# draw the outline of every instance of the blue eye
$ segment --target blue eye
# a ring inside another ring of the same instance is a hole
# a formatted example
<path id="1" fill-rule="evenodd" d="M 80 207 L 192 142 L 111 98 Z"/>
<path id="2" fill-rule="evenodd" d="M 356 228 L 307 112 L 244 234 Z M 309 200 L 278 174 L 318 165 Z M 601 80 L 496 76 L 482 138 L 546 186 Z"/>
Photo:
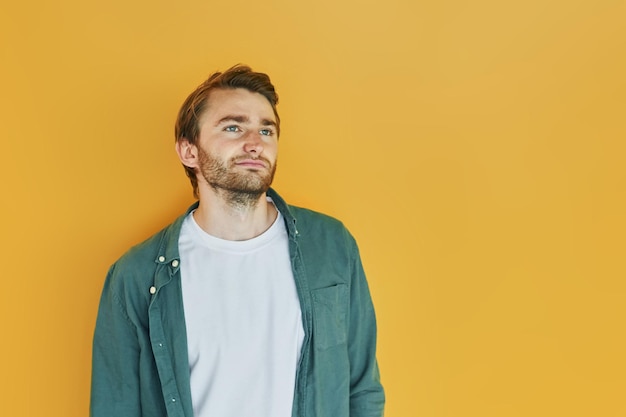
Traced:
<path id="1" fill-rule="evenodd" d="M 260 130 L 260 133 L 265 136 L 271 136 L 273 135 L 273 131 L 269 129 L 264 129 Z"/>
<path id="2" fill-rule="evenodd" d="M 232 126 L 226 126 L 224 130 L 228 132 L 237 132 L 239 131 L 239 127 L 235 125 L 230 125 Z"/>

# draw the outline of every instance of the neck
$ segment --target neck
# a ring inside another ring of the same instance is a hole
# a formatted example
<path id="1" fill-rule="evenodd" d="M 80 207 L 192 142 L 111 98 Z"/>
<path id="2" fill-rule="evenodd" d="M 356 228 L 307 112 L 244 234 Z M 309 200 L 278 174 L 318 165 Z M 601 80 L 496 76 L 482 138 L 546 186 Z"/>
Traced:
<path id="1" fill-rule="evenodd" d="M 270 227 L 276 218 L 277 211 L 273 204 L 267 201 L 265 194 L 257 195 L 242 193 L 235 193 L 223 190 L 201 190 L 200 195 L 200 203 L 198 208 L 194 213 L 194 219 L 203 230 L 211 235 L 222 239 L 236 241 L 247 240 L 260 235 Z"/>

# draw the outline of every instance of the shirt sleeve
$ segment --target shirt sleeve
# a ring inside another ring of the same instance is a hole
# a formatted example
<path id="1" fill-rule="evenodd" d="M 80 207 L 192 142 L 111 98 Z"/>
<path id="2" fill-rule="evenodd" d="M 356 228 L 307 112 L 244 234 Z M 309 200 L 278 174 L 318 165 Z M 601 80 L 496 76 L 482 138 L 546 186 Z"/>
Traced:
<path id="1" fill-rule="evenodd" d="M 369 289 L 356 243 L 350 235 L 354 248 L 350 294 L 348 351 L 350 360 L 350 417 L 382 417 L 384 412 L 385 394 L 381 383 L 378 365 L 376 357 L 376 345 L 377 331 L 375 313 Z"/>
<path id="2" fill-rule="evenodd" d="M 129 318 L 122 297 L 113 290 L 116 273 L 114 265 L 107 275 L 100 302 L 93 341 L 90 417 L 138 417 L 142 415 L 139 387 L 139 346 L 136 328 Z"/>

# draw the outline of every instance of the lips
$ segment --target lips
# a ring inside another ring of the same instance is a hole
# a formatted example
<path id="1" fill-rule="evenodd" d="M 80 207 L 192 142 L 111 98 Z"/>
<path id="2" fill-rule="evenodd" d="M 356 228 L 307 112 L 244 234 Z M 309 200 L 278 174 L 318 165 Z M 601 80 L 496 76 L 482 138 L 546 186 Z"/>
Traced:
<path id="1" fill-rule="evenodd" d="M 235 161 L 235 165 L 244 167 L 253 168 L 266 168 L 269 164 L 260 159 L 247 158 L 243 158 Z"/>

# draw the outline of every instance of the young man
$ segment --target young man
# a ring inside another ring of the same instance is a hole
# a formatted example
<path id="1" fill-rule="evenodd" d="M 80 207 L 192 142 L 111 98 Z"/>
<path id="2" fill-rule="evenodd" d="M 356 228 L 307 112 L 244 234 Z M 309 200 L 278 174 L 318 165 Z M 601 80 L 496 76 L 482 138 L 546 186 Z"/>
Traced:
<path id="1" fill-rule="evenodd" d="M 374 311 L 355 240 L 340 222 L 321 214 L 287 205 L 271 187 L 276 165 L 280 121 L 276 108 L 278 97 L 267 75 L 237 65 L 223 73 L 215 73 L 189 96 L 181 108 L 176 125 L 176 149 L 199 201 L 171 225 L 128 252 L 110 268 L 103 290 L 94 336 L 91 417 L 382 417 L 384 397 L 375 356 L 376 330 Z"/>

